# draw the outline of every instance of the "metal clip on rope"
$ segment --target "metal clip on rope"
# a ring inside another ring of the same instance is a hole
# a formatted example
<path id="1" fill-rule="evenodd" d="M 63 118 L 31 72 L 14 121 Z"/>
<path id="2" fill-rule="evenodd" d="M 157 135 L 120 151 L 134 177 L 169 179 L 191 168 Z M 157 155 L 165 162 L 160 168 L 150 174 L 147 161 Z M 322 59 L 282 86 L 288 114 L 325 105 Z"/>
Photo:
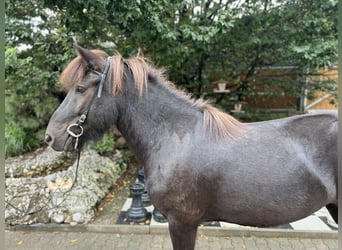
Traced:
<path id="1" fill-rule="evenodd" d="M 79 124 L 75 123 L 76 124 L 72 124 L 68 126 L 67 131 L 70 136 L 74 137 L 76 141 L 75 144 L 74 149 L 76 150 L 78 146 L 78 141 L 80 136 L 82 136 L 84 131 L 83 127 Z M 79 128 L 79 133 L 76 133 L 71 130 L 72 128 L 76 127 L 77 127 L 78 130 Z"/>

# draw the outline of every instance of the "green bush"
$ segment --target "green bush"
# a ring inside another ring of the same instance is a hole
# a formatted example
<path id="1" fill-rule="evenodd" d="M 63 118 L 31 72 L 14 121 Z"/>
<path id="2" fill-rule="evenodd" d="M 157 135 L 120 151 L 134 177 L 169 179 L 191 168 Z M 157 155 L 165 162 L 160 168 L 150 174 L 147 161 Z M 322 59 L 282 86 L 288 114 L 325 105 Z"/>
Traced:
<path id="1" fill-rule="evenodd" d="M 59 105 L 59 101 L 54 94 L 55 88 L 55 83 L 57 82 L 56 73 L 45 71 L 40 68 L 34 66 L 32 57 L 23 55 L 17 48 L 7 48 L 5 52 L 5 71 L 6 75 L 5 82 L 5 121 L 6 125 L 5 134 L 6 141 L 5 152 L 6 157 L 18 155 L 37 147 L 43 144 L 44 132 L 49 119 L 54 110 Z"/>
<path id="2" fill-rule="evenodd" d="M 24 141 L 25 137 L 25 133 L 23 129 L 17 124 L 5 124 L 5 145 L 6 157 L 13 156 L 25 152 L 25 143 Z"/>
<path id="3" fill-rule="evenodd" d="M 105 133 L 102 138 L 102 139 L 96 142 L 91 142 L 90 144 L 90 148 L 94 149 L 96 151 L 100 154 L 103 154 L 108 153 L 113 151 L 115 147 L 115 141 L 113 137 L 114 136 L 109 133 Z"/>

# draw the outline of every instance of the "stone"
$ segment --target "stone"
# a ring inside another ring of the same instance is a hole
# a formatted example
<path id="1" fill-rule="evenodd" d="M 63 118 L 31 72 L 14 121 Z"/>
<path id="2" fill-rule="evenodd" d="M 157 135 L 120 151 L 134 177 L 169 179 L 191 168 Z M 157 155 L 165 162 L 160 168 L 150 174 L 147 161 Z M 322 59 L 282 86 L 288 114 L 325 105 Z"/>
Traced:
<path id="1" fill-rule="evenodd" d="M 59 224 L 64 222 L 65 220 L 65 215 L 62 213 L 56 213 L 58 214 L 53 214 L 51 217 L 52 222 Z"/>
<path id="2" fill-rule="evenodd" d="M 116 152 L 113 158 L 103 157 L 93 150 L 86 148 L 81 152 L 81 155 L 78 170 L 76 174 L 76 161 L 74 156 L 56 152 L 49 148 L 36 152 L 35 156 L 6 159 L 5 176 L 5 199 L 6 203 L 5 210 L 5 223 L 9 225 L 41 223 L 54 223 L 83 224 L 87 223 L 94 217 L 96 206 L 105 196 L 127 166 L 120 152 Z"/>
<path id="3" fill-rule="evenodd" d="M 72 217 L 73 221 L 79 224 L 84 223 L 85 219 L 82 213 L 81 212 L 77 212 L 75 213 L 74 213 Z"/>
<path id="4" fill-rule="evenodd" d="M 54 151 L 52 148 L 47 148 L 44 150 L 40 149 L 32 153 L 28 153 L 23 156 L 10 158 L 6 159 L 5 166 L 5 178 L 10 177 L 14 178 L 23 177 L 34 177 L 39 176 L 46 175 L 46 173 L 50 173 L 54 172 L 59 169 L 61 170 L 66 168 L 71 165 L 76 160 L 76 155 L 71 153 L 59 152 Z"/>

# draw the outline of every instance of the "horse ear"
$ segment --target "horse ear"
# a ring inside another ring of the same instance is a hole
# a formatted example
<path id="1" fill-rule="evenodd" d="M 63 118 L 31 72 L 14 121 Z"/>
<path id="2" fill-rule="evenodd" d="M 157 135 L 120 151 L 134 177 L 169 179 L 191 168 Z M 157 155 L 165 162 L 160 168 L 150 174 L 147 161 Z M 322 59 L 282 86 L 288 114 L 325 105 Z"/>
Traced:
<path id="1" fill-rule="evenodd" d="M 89 50 L 82 47 L 75 43 L 74 42 L 73 46 L 75 49 L 77 54 L 81 56 L 88 64 L 91 68 L 96 69 L 101 62 L 101 59 L 94 53 Z"/>

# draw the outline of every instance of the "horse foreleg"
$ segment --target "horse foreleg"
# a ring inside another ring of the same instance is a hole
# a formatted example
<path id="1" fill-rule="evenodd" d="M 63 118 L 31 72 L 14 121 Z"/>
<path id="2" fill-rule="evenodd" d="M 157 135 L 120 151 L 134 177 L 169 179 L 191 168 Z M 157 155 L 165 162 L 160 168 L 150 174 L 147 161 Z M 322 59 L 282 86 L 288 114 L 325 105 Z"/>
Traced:
<path id="1" fill-rule="evenodd" d="M 173 248 L 175 250 L 194 250 L 195 246 L 196 237 L 197 231 L 197 225 L 195 226 L 191 226 L 178 221 L 175 221 L 169 220 L 169 230 L 172 242 Z"/>

